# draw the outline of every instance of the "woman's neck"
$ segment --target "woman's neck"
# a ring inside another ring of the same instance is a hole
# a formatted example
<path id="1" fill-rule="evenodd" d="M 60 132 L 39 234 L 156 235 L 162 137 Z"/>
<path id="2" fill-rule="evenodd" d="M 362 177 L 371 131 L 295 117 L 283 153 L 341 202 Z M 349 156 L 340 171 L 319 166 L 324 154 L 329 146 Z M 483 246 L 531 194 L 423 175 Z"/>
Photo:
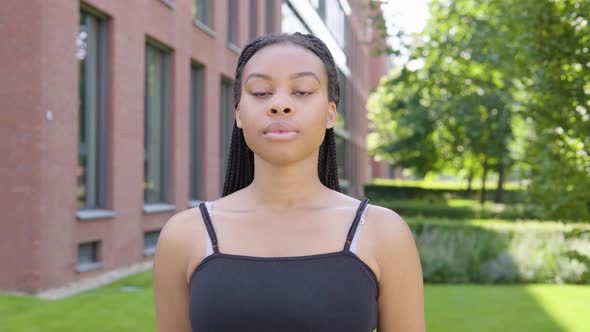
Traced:
<path id="1" fill-rule="evenodd" d="M 318 201 L 322 201 L 330 194 L 331 190 L 323 185 L 318 177 L 317 155 L 287 166 L 279 167 L 257 158 L 255 168 L 255 174 L 253 182 L 246 188 L 253 200 L 253 204 L 274 210 L 295 209 L 317 204 Z"/>

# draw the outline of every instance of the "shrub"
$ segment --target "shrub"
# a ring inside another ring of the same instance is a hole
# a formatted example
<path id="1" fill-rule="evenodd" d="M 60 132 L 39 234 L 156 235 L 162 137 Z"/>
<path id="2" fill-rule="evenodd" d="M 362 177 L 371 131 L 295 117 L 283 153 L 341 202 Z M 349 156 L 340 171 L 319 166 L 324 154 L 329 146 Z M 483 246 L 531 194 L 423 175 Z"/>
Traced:
<path id="1" fill-rule="evenodd" d="M 479 195 L 479 186 L 474 186 L 472 190 L 468 191 L 466 185 L 458 183 L 430 183 L 418 181 L 377 179 L 372 182 L 365 184 L 364 188 L 366 196 L 370 198 L 376 198 L 402 200 L 439 200 L 437 201 L 452 199 L 478 199 Z M 504 203 L 513 203 L 525 202 L 525 196 L 523 190 L 514 185 L 508 185 L 504 190 Z M 490 200 L 494 195 L 488 192 L 487 196 Z M 490 191 L 495 190 L 495 186 L 486 189 Z"/>
<path id="2" fill-rule="evenodd" d="M 446 220 L 422 219 L 408 218 L 409 224 L 414 234 L 422 265 L 424 281 L 434 283 L 590 283 L 590 266 L 584 261 L 584 257 L 590 257 L 590 233 L 582 233 L 574 238 L 565 235 L 579 229 L 590 230 L 590 224 L 568 224 L 549 222 L 532 222 L 478 221 L 462 222 Z M 572 252 L 579 254 L 578 258 L 572 257 Z"/>
<path id="3" fill-rule="evenodd" d="M 372 200 L 373 204 L 383 206 L 393 210 L 403 216 L 412 217 L 424 217 L 456 219 L 458 220 L 465 219 L 540 219 L 541 215 L 535 210 L 520 204 L 513 205 L 495 204 L 488 202 L 482 207 L 477 201 L 470 200 L 431 201 L 383 199 L 378 197 Z"/>

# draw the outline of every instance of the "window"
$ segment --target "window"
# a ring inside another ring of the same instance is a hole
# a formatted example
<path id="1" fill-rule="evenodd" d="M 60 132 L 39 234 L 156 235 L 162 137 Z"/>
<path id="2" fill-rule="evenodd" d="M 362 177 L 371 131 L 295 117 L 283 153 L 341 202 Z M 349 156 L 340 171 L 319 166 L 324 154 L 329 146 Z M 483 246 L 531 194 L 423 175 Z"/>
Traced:
<path id="1" fill-rule="evenodd" d="M 341 6 L 339 0 L 325 0 L 325 21 L 328 28 L 331 32 L 334 37 L 341 48 L 345 49 L 345 15 L 344 11 Z"/>
<path id="2" fill-rule="evenodd" d="M 347 92 L 347 87 L 346 76 L 338 69 L 338 80 L 340 88 L 340 93 L 339 102 L 337 110 L 338 114 L 337 119 L 337 126 L 341 129 L 345 129 L 343 130 L 349 129 L 346 122 L 347 102 L 346 104 Z"/>
<path id="3" fill-rule="evenodd" d="M 99 241 L 93 241 L 95 242 L 90 242 L 79 244 L 78 249 L 78 256 L 76 270 L 79 272 L 83 272 L 95 269 L 101 266 L 98 255 L 99 245 Z"/>
<path id="4" fill-rule="evenodd" d="M 153 231 L 145 232 L 144 235 L 144 255 L 149 256 L 150 256 L 154 255 L 156 248 L 158 239 L 160 234 L 160 230 L 156 230 L 158 231 Z"/>
<path id="5" fill-rule="evenodd" d="M 335 137 L 336 145 L 336 156 L 338 167 L 338 176 L 340 184 L 343 190 L 346 190 L 348 187 L 348 182 L 347 178 L 348 174 L 346 167 L 346 139 L 338 134 L 336 133 Z"/>
<path id="6" fill-rule="evenodd" d="M 339 181 L 344 192 L 348 192 L 350 185 L 349 180 L 351 175 L 353 175 L 348 168 L 346 163 L 348 158 L 352 158 L 352 155 L 348 156 L 347 153 L 349 146 L 347 145 L 352 144 L 348 140 L 350 137 L 350 132 L 348 131 L 347 114 L 348 109 L 350 106 L 347 102 L 347 87 L 346 76 L 338 69 L 338 83 L 340 87 L 340 94 L 337 112 L 337 120 L 335 129 L 336 141 L 336 154 L 338 166 L 338 171 Z"/>
<path id="7" fill-rule="evenodd" d="M 275 0 L 266 0 L 266 15 L 265 22 L 266 26 L 265 30 L 267 34 L 270 33 L 274 32 L 274 24 L 275 4 Z"/>
<path id="8" fill-rule="evenodd" d="M 230 145 L 234 119 L 234 111 L 232 103 L 232 88 L 233 82 L 224 78 L 221 83 L 220 118 L 220 149 L 221 187 L 223 190 L 224 181 L 225 179 Z"/>
<path id="9" fill-rule="evenodd" d="M 153 42 L 148 42 L 146 46 L 145 90 L 145 119 L 144 124 L 145 128 L 144 143 L 144 203 L 162 203 L 168 200 L 169 169 L 170 154 L 169 147 L 169 98 L 170 92 L 169 51 Z"/>
<path id="10" fill-rule="evenodd" d="M 207 27 L 211 27 L 212 25 L 211 16 L 212 18 L 211 7 L 211 0 L 192 0 L 192 17 L 194 21 L 201 23 Z"/>
<path id="11" fill-rule="evenodd" d="M 325 20 L 325 1 L 327 0 L 309 0 L 312 6 L 315 8 L 322 20 Z"/>
<path id="12" fill-rule="evenodd" d="M 89 9 L 83 8 L 80 12 L 79 31 L 77 41 L 77 57 L 79 61 L 79 122 L 78 169 L 77 173 L 78 183 L 77 205 L 79 209 L 107 209 L 107 187 L 108 129 L 108 125 L 107 66 L 107 22 L 105 17 Z"/>
<path id="13" fill-rule="evenodd" d="M 236 46 L 238 45 L 238 19 L 237 0 L 228 0 L 228 42 Z"/>
<path id="14" fill-rule="evenodd" d="M 204 99 L 204 70 L 202 66 L 194 64 L 191 67 L 190 92 L 190 165 L 190 173 L 189 200 L 194 201 L 203 198 L 203 166 L 204 162 L 203 153 L 203 136 L 202 134 L 204 126 L 203 121 L 204 107 L 203 103 Z"/>
<path id="15" fill-rule="evenodd" d="M 160 0 L 162 3 L 171 8 L 174 8 L 175 6 L 174 1 L 172 0 Z"/>
<path id="16" fill-rule="evenodd" d="M 282 16 L 281 25 L 281 31 L 289 33 L 299 32 L 304 33 L 310 33 L 310 31 L 302 20 L 293 9 L 287 2 L 283 2 L 281 6 L 281 12 Z"/>
<path id="17" fill-rule="evenodd" d="M 258 35 L 257 29 L 258 19 L 258 11 L 257 0 L 250 0 L 249 15 L 249 39 L 251 40 L 255 39 Z"/>

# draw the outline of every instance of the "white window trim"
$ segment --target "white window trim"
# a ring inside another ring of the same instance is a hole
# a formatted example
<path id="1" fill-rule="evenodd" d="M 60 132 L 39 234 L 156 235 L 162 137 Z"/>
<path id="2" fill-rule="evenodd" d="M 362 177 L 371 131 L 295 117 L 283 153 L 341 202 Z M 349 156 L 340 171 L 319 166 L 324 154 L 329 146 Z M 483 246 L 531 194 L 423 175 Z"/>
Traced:
<path id="1" fill-rule="evenodd" d="M 337 42 L 320 16 L 311 3 L 307 0 L 288 0 L 292 7 L 308 27 L 312 33 L 319 38 L 325 43 L 332 54 L 335 62 L 339 69 L 344 73 L 346 77 L 350 77 L 350 70 L 347 65 L 347 59 L 346 55 Z M 350 15 L 350 6 L 348 6 L 348 2 L 345 0 L 341 0 L 340 2 L 346 15 Z M 346 6 L 341 3 L 346 1 Z"/>

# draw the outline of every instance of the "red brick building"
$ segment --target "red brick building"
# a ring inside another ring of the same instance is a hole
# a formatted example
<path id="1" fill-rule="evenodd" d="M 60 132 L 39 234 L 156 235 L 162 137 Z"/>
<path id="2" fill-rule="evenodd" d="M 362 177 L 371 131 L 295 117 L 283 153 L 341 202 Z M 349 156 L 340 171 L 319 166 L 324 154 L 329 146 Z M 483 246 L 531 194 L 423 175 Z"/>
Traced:
<path id="1" fill-rule="evenodd" d="M 339 144 L 343 182 L 349 195 L 362 196 L 362 183 L 371 178 L 371 161 L 366 151 L 367 118 L 365 104 L 370 90 L 388 69 L 386 58 L 373 58 L 362 41 L 372 32 L 362 24 L 367 12 L 361 0 L 127 0 L 89 0 L 31 1 L 9 0 L 3 2 L 0 27 L 2 65 L 0 87 L 0 209 L 0 290 L 35 293 L 151 259 L 159 231 L 167 219 L 175 213 L 220 195 L 233 116 L 231 104 L 231 84 L 240 50 L 252 37 L 283 30 L 289 9 L 305 23 L 332 35 L 331 50 L 336 53 L 346 88 Z"/>

